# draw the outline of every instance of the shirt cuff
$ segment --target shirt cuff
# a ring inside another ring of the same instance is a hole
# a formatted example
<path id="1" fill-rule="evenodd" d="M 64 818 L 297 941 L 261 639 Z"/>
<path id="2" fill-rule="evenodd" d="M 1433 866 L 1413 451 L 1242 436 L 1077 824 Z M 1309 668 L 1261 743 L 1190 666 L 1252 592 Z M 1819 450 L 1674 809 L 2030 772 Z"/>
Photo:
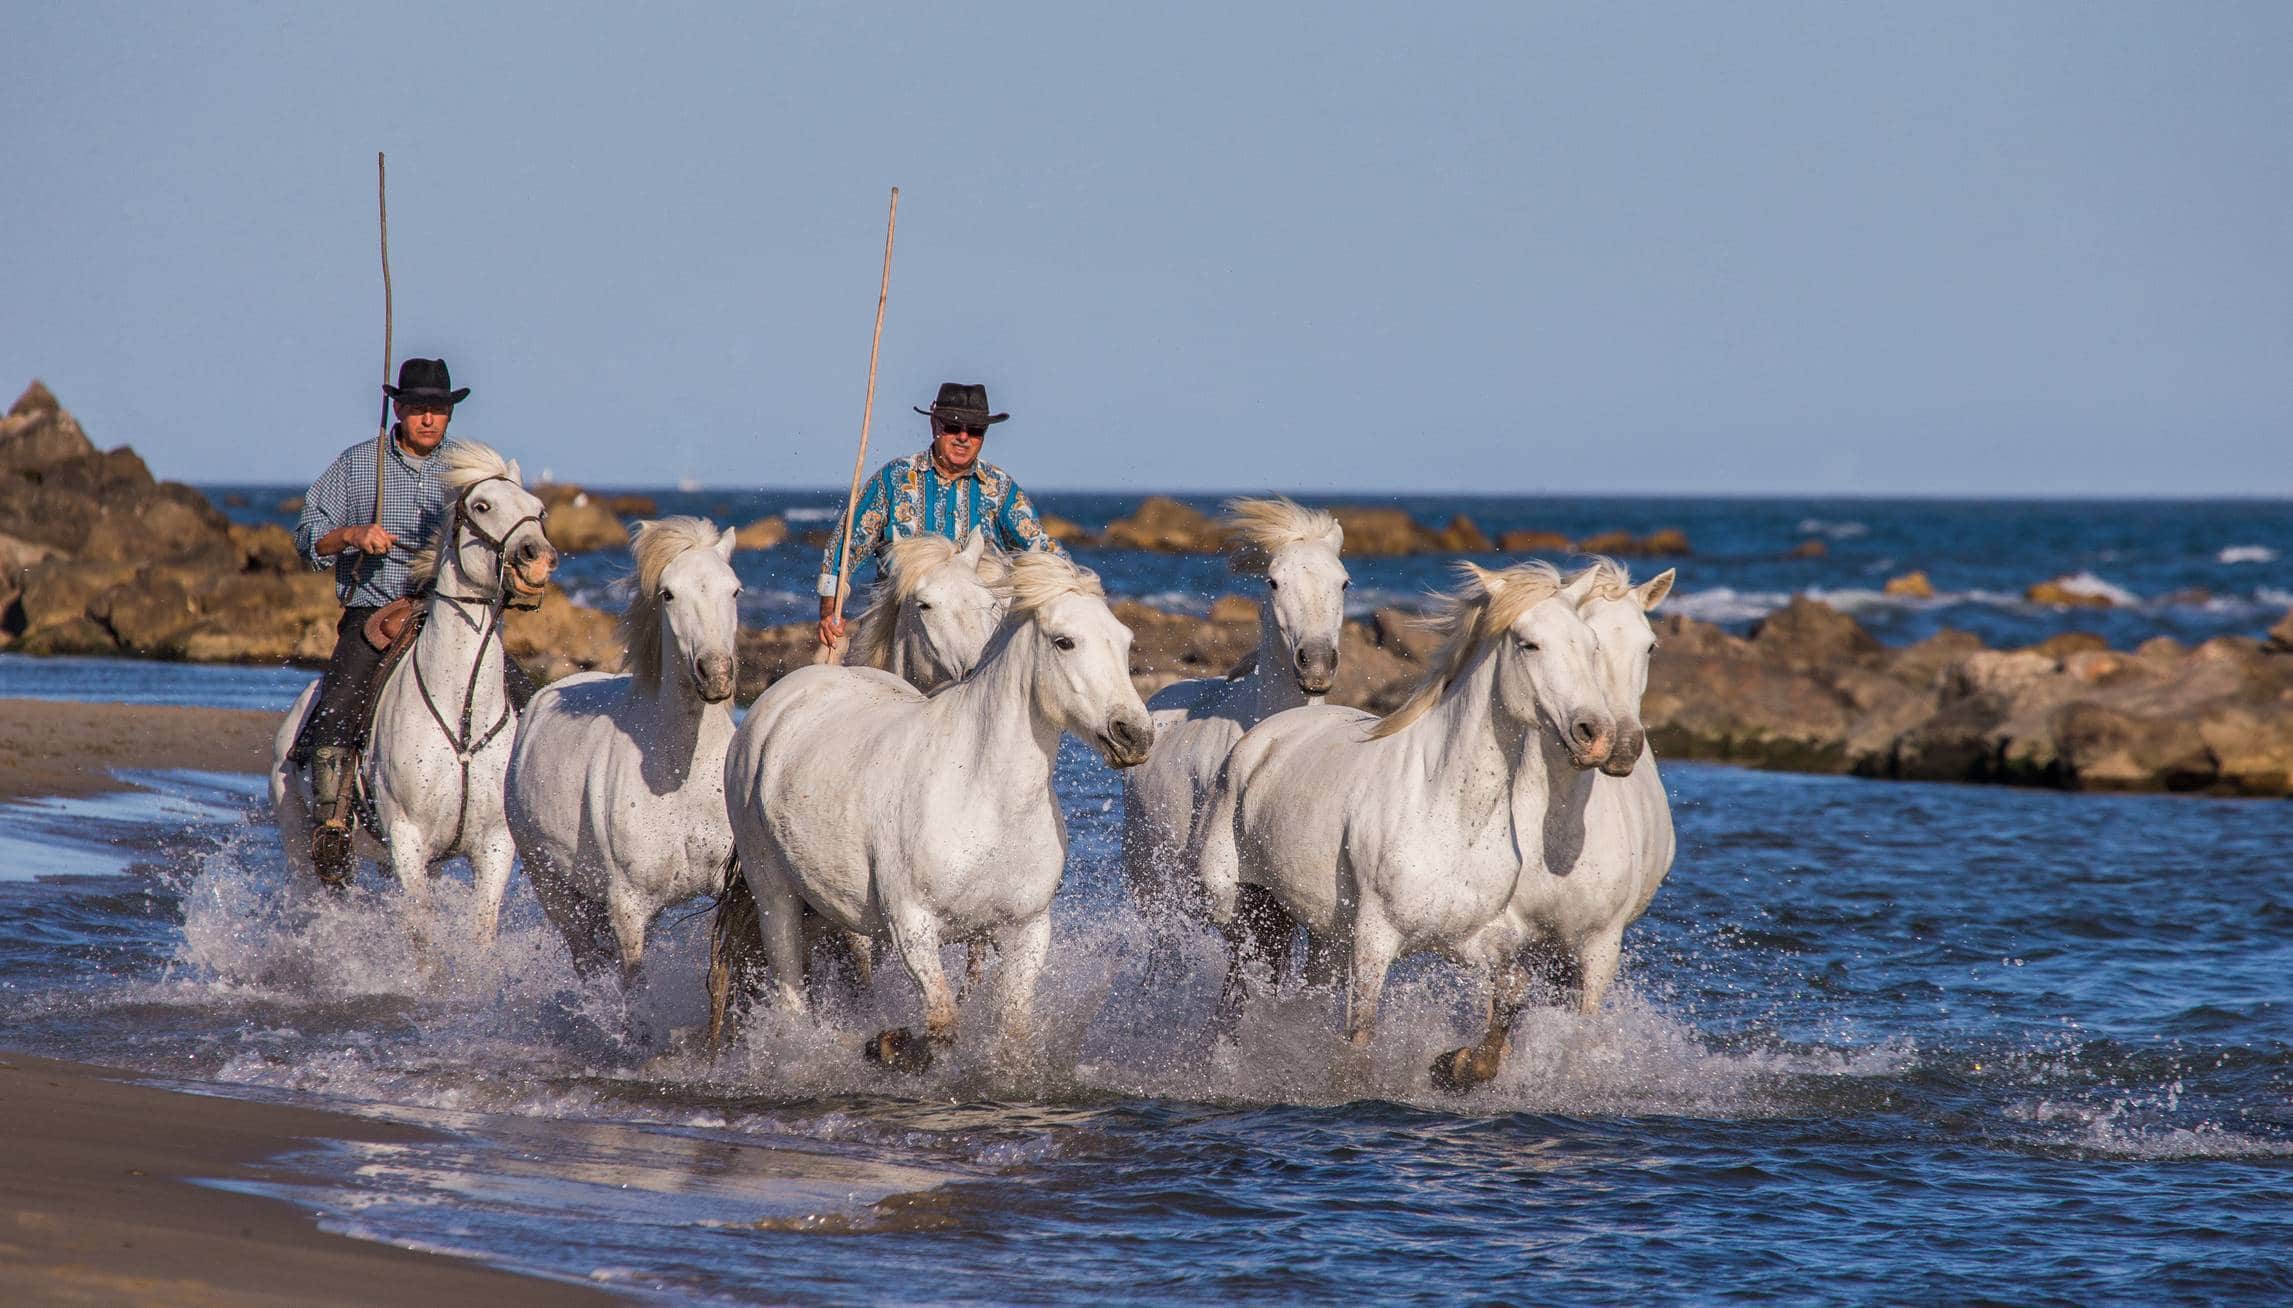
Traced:
<path id="1" fill-rule="evenodd" d="M 817 594 L 822 598 L 834 598 L 837 588 L 837 577 L 832 573 L 823 573 L 819 578 L 817 586 Z"/>

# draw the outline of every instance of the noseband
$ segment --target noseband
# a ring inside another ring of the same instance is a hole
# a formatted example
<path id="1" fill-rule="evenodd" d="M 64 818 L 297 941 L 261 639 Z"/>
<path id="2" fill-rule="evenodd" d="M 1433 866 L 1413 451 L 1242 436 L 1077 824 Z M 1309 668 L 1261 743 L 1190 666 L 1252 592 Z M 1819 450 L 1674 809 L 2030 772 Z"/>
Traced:
<path id="1" fill-rule="evenodd" d="M 507 477 L 493 476 L 473 482 L 462 490 L 453 502 L 448 523 L 447 544 L 455 571 L 467 579 L 472 579 L 460 560 L 460 533 L 465 529 L 496 555 L 493 597 L 451 595 L 440 590 L 435 592 L 475 627 L 477 623 L 461 608 L 465 604 L 484 602 L 491 606 L 497 603 L 527 611 L 539 609 L 542 594 L 536 591 L 530 603 L 510 598 L 513 588 L 509 583 L 510 564 L 506 552 L 508 541 L 526 524 L 541 526 L 542 514 L 528 514 L 516 520 L 497 537 L 470 513 L 467 502 L 475 490 L 490 481 L 499 480 L 518 485 Z"/>

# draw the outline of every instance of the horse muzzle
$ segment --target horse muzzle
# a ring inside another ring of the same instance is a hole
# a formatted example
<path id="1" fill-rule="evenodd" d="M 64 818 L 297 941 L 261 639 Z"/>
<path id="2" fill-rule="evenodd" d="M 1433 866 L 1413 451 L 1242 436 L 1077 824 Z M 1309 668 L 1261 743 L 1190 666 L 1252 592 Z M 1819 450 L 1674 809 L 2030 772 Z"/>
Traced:
<path id="1" fill-rule="evenodd" d="M 695 692 L 704 702 L 712 704 L 721 703 L 733 697 L 737 681 L 735 661 L 732 656 L 724 654 L 703 655 L 696 660 L 692 670 L 692 675 Z"/>
<path id="2" fill-rule="evenodd" d="M 1294 665 L 1298 688 L 1308 696 L 1325 696 L 1332 690 L 1338 662 L 1338 654 L 1334 643 L 1317 641 L 1298 648 L 1294 654 Z"/>
<path id="3" fill-rule="evenodd" d="M 1154 731 L 1151 722 L 1143 717 L 1135 718 L 1124 716 L 1113 718 L 1095 742 L 1105 761 L 1112 767 L 1122 769 L 1138 766 L 1147 760 L 1153 743 Z"/>
<path id="4" fill-rule="evenodd" d="M 1604 765 L 1613 753 L 1617 733 L 1611 721 L 1603 715 L 1587 712 L 1575 715 L 1567 726 L 1566 741 L 1571 765 L 1581 771 Z"/>
<path id="5" fill-rule="evenodd" d="M 1621 778 L 1632 774 L 1644 750 L 1646 737 L 1644 727 L 1636 720 L 1618 723 L 1612 747 L 1607 756 L 1599 765 L 1603 775 Z"/>

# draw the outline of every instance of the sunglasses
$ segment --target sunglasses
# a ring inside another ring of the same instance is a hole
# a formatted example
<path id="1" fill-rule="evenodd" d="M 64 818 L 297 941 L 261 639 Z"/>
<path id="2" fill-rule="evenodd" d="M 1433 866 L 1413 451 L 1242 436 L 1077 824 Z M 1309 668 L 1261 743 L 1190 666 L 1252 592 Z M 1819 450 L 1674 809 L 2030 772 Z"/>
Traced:
<path id="1" fill-rule="evenodd" d="M 954 436 L 967 434 L 976 438 L 984 438 L 988 429 L 985 424 L 969 425 L 942 421 L 938 426 L 942 434 Z"/>

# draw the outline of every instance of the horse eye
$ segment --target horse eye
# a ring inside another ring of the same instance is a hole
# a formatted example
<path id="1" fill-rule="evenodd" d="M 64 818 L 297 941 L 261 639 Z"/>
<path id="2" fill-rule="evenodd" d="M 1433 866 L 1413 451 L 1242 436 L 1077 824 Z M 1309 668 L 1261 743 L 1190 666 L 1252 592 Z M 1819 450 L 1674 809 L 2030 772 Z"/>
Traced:
<path id="1" fill-rule="evenodd" d="M 1269 576 L 1268 580 L 1269 588 L 1275 590 L 1279 590 L 1279 581 Z"/>
<path id="2" fill-rule="evenodd" d="M 490 504 L 483 500 L 473 501 L 473 510 L 477 512 L 482 513 L 490 511 Z"/>
<path id="3" fill-rule="evenodd" d="M 918 600 L 916 604 L 916 609 L 920 612 L 932 610 L 933 606 L 929 601 Z"/>
<path id="4" fill-rule="evenodd" d="M 673 602 L 673 592 L 668 588 L 664 587 L 660 593 L 660 598 L 663 603 Z"/>
<path id="5" fill-rule="evenodd" d="M 1524 639 L 1518 642 L 1520 649 L 1525 652 L 1537 652 L 1540 648 L 1539 644 L 1532 640 Z"/>
<path id="6" fill-rule="evenodd" d="M 1053 638 L 1052 643 L 1055 648 L 1063 652 L 1069 652 L 1075 648 L 1076 642 L 1070 637 L 1062 635 Z"/>
<path id="7" fill-rule="evenodd" d="M 1348 579 L 1341 583 L 1341 591 L 1349 591 L 1351 586 L 1351 581 Z"/>

